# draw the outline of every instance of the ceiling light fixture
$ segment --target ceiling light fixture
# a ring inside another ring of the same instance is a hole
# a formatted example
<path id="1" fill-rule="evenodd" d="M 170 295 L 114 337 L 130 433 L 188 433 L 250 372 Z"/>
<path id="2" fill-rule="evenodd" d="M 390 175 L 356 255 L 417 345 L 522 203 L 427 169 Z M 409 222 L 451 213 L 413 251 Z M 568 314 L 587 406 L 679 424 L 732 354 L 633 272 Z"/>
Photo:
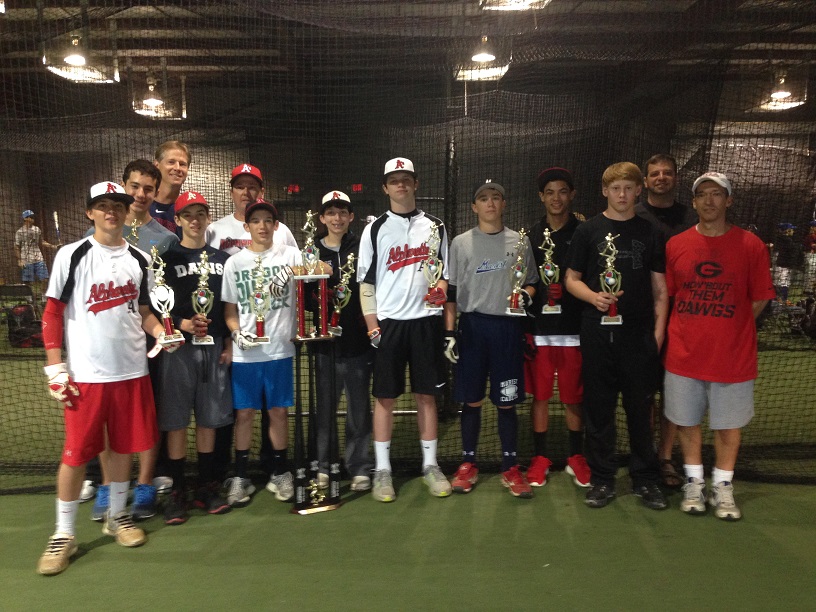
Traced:
<path id="1" fill-rule="evenodd" d="M 488 36 L 482 36 L 480 42 L 475 49 L 471 58 L 473 62 L 482 63 L 487 63 L 495 60 L 496 56 L 494 51 L 488 40 Z"/>
<path id="2" fill-rule="evenodd" d="M 771 98 L 775 100 L 783 100 L 787 98 L 790 98 L 792 94 L 789 87 L 785 85 L 786 76 L 783 72 L 776 80 L 776 84 L 771 94 Z"/>
<path id="3" fill-rule="evenodd" d="M 154 109 L 160 106 L 164 103 L 160 95 L 156 90 L 157 80 L 151 71 L 148 74 L 146 78 L 147 90 L 143 99 L 143 104 L 153 109 Z"/>
<path id="4" fill-rule="evenodd" d="M 786 110 L 803 105 L 807 100 L 807 89 L 806 82 L 800 78 L 791 78 L 789 72 L 778 72 L 774 78 L 774 83 L 768 98 L 760 104 L 759 109 L 767 111 L 779 111 Z M 767 89 L 765 95 L 768 96 Z"/>
<path id="5" fill-rule="evenodd" d="M 86 65 L 86 57 L 81 45 L 81 38 L 78 36 L 72 36 L 70 45 L 63 59 L 64 62 L 70 66 L 80 67 Z"/>

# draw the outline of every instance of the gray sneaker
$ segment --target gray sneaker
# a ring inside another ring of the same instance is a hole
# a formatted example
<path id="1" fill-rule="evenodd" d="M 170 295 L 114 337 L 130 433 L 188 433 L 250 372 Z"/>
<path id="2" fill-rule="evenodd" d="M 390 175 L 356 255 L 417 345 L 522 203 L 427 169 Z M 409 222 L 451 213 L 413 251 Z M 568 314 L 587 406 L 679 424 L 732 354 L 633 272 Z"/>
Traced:
<path id="1" fill-rule="evenodd" d="M 383 502 L 391 502 L 395 500 L 396 496 L 393 484 L 391 472 L 388 470 L 376 470 L 374 474 L 374 479 L 372 491 L 372 495 L 375 500 Z"/>
<path id="2" fill-rule="evenodd" d="M 734 501 L 733 486 L 731 482 L 721 482 L 712 485 L 708 500 L 708 502 L 715 510 L 715 516 L 721 519 L 731 521 L 735 521 L 741 519 L 741 513 Z"/>
<path id="3" fill-rule="evenodd" d="M 350 490 L 359 492 L 371 490 L 371 478 L 366 475 L 358 475 L 353 477 L 350 486 Z"/>
<path id="4" fill-rule="evenodd" d="M 244 507 L 250 502 L 251 496 L 255 491 L 254 485 L 247 479 L 236 477 L 225 480 L 224 487 L 228 490 L 227 499 L 227 503 L 233 507 Z"/>
<path id="5" fill-rule="evenodd" d="M 271 476 L 269 481 L 266 486 L 267 490 L 274 494 L 277 500 L 284 502 L 291 500 L 294 495 L 294 482 L 292 473 L 287 471 L 286 473 Z"/>
<path id="6" fill-rule="evenodd" d="M 700 479 L 690 477 L 682 488 L 684 494 L 684 498 L 680 507 L 683 512 L 693 515 L 697 515 L 704 514 L 706 510 L 705 481 Z"/>
<path id="7" fill-rule="evenodd" d="M 425 483 L 428 487 L 431 495 L 438 497 L 446 497 L 452 494 L 452 488 L 450 483 L 437 465 L 426 466 L 423 471 L 423 478 Z"/>

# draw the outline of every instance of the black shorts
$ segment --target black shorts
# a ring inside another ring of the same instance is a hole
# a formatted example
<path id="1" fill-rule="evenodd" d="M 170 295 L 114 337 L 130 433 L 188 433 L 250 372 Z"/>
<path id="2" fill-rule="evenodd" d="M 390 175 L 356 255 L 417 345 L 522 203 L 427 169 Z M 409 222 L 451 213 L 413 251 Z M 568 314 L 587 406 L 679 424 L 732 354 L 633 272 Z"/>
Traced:
<path id="1" fill-rule="evenodd" d="M 447 381 L 443 358 L 442 323 L 442 316 L 430 316 L 417 319 L 405 320 L 386 319 L 380 322 L 381 340 L 379 347 L 375 351 L 372 392 L 374 398 L 395 399 L 405 392 L 405 366 L 410 365 L 410 378 L 411 392 L 430 395 L 441 393 Z"/>

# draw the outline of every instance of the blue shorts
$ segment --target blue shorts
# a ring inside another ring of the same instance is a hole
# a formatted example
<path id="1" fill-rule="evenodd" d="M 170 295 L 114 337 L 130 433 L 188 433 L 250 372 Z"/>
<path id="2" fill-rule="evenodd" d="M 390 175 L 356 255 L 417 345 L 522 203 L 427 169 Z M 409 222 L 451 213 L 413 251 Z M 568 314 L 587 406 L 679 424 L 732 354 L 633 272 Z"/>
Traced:
<path id="1" fill-rule="evenodd" d="M 266 410 L 277 407 L 288 407 L 294 405 L 293 378 L 293 357 L 269 361 L 250 363 L 232 363 L 232 372 L 233 407 L 237 410 L 248 409 Z"/>
<path id="2" fill-rule="evenodd" d="M 490 398 L 495 406 L 509 406 L 523 402 L 525 398 L 523 346 L 524 342 L 520 318 L 486 315 L 475 313 L 463 313 L 459 320 L 459 360 L 456 367 L 454 398 L 456 402 L 475 403 L 484 399 L 488 375 L 490 380 Z"/>
<path id="3" fill-rule="evenodd" d="M 26 264 L 22 269 L 22 282 L 32 282 L 36 280 L 45 280 L 49 278 L 47 267 L 43 261 L 33 262 L 35 263 Z"/>

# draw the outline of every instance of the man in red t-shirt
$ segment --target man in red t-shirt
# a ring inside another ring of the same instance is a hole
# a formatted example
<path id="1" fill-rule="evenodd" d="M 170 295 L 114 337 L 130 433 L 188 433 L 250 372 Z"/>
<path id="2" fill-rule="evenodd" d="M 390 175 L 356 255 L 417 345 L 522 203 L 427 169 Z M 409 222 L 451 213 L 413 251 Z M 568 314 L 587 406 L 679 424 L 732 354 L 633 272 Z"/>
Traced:
<path id="1" fill-rule="evenodd" d="M 701 422 L 707 408 L 711 428 L 714 432 L 715 461 L 708 501 L 718 518 L 737 521 L 742 515 L 734 501 L 732 480 L 741 438 L 741 430 L 753 417 L 753 387 L 757 372 L 757 341 L 755 319 L 774 294 L 767 251 L 760 238 L 727 222 L 726 211 L 733 203 L 731 183 L 723 173 L 709 172 L 695 179 L 693 205 L 699 217 L 699 224 L 669 240 L 666 250 L 666 277 L 669 294 L 673 299 L 664 359 L 665 371 L 666 417 L 679 426 L 679 436 L 683 452 L 686 481 L 681 509 L 688 514 L 703 514 L 707 508 L 701 451 L 702 443 Z"/>

